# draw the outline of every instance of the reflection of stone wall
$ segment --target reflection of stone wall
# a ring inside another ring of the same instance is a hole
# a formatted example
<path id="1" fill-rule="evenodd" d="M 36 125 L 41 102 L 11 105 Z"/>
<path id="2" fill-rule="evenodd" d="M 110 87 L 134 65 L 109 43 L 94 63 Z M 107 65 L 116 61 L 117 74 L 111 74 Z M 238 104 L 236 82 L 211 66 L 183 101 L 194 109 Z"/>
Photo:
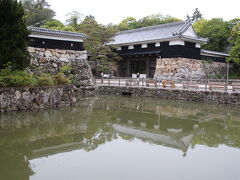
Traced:
<path id="1" fill-rule="evenodd" d="M 64 86 L 66 87 L 45 87 L 23 88 L 1 88 L 0 91 L 0 112 L 9 111 L 28 110 L 33 109 L 52 108 L 54 107 L 69 106 L 76 102 L 75 94 L 72 88 L 70 87 Z"/>
<path id="2" fill-rule="evenodd" d="M 87 58 L 87 51 L 80 51 L 66 50 L 52 49 L 38 48 L 28 47 L 28 51 L 29 51 L 32 58 L 31 59 L 31 68 L 30 68 L 32 72 L 40 70 L 45 73 L 48 73 L 55 74 L 59 72 L 60 68 L 67 65 L 71 65 L 72 69 L 71 73 L 75 76 L 73 84 L 79 87 L 81 87 L 94 86 L 94 82 L 92 74 Z"/>
<path id="3" fill-rule="evenodd" d="M 220 78 L 225 76 L 226 74 L 226 67 L 227 69 L 226 63 L 212 62 L 208 62 L 200 60 L 184 58 L 164 58 L 162 59 L 157 59 L 156 69 L 155 73 L 155 77 L 160 77 L 163 79 L 183 79 L 190 78 L 194 79 L 209 78 Z"/>

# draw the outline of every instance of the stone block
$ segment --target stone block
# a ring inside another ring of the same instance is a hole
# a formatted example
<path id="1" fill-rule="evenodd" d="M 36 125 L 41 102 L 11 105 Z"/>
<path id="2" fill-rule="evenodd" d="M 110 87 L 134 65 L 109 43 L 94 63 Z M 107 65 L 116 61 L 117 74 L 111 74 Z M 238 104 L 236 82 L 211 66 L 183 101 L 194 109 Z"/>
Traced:
<path id="1" fill-rule="evenodd" d="M 43 52 L 39 52 L 38 54 L 41 58 L 42 56 L 43 58 L 44 54 Z"/>
<path id="2" fill-rule="evenodd" d="M 35 53 L 35 48 L 33 47 L 28 47 L 29 54 L 30 53 Z"/>
<path id="3" fill-rule="evenodd" d="M 76 58 L 76 57 L 73 53 L 71 56 L 70 54 L 70 59 L 75 60 Z"/>
<path id="4" fill-rule="evenodd" d="M 43 57 L 40 57 L 39 59 L 39 63 L 43 63 L 47 62 L 47 59 Z"/>
<path id="5" fill-rule="evenodd" d="M 52 56 L 52 55 L 51 51 L 48 50 L 44 53 L 46 58 L 48 58 Z"/>
<path id="6" fill-rule="evenodd" d="M 52 63 L 52 65 L 55 69 L 56 68 L 59 66 L 55 63 Z"/>
<path id="7" fill-rule="evenodd" d="M 82 54 L 79 56 L 79 60 L 80 59 L 86 60 L 88 56 L 86 55 L 88 54 Z"/>

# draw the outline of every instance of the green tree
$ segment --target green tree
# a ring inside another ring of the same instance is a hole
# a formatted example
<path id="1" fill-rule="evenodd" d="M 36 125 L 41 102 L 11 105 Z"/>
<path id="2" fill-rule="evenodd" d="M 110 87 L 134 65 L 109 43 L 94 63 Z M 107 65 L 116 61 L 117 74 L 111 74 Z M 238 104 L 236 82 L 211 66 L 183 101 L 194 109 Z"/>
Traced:
<path id="1" fill-rule="evenodd" d="M 134 29 L 138 27 L 137 20 L 133 17 L 127 17 L 118 24 L 118 28 L 120 31 Z"/>
<path id="2" fill-rule="evenodd" d="M 174 22 L 177 22 L 181 20 L 170 16 L 164 16 L 160 14 L 153 14 L 155 15 L 146 16 L 141 19 L 137 20 L 133 17 L 128 17 L 121 21 L 118 25 L 118 30 L 121 31 L 126 30 L 133 29 L 150 26 L 162 24 Z"/>
<path id="3" fill-rule="evenodd" d="M 227 22 L 228 29 L 231 31 L 232 31 L 232 28 L 238 24 L 240 23 L 240 18 L 235 18 Z"/>
<path id="4" fill-rule="evenodd" d="M 198 8 L 195 8 L 195 9 L 191 18 L 192 21 L 195 22 L 201 19 L 202 17 L 202 15 Z"/>
<path id="5" fill-rule="evenodd" d="M 51 19 L 55 16 L 55 12 L 51 9 L 50 10 L 50 5 L 46 2 L 48 1 L 40 0 L 36 0 L 38 1 L 32 0 L 22 0 L 23 5 L 25 13 L 25 15 L 27 26 L 34 26 L 39 27 L 45 23 L 47 21 Z"/>
<path id="6" fill-rule="evenodd" d="M 161 14 L 155 14 L 153 15 L 152 15 L 144 17 L 138 21 L 138 27 L 144 27 L 151 26 L 155 25 L 164 24 L 168 23 L 181 21 L 182 20 L 169 16 L 164 16 Z"/>
<path id="7" fill-rule="evenodd" d="M 73 11 L 67 14 L 68 18 L 66 21 L 67 25 L 72 27 L 76 30 L 79 30 L 79 26 L 78 26 L 81 21 L 82 21 L 82 17 L 83 15 L 76 11 Z"/>
<path id="8" fill-rule="evenodd" d="M 231 45 L 230 54 L 230 58 L 228 58 L 228 60 L 232 60 L 238 64 L 240 64 L 240 23 L 239 23 L 233 27 L 231 32 L 230 41 L 230 47 Z"/>
<path id="9" fill-rule="evenodd" d="M 66 26 L 60 21 L 55 19 L 51 19 L 51 20 L 46 21 L 41 27 L 49 29 L 51 29 L 65 31 L 69 31 L 74 32 L 75 30 L 74 28 L 70 26 Z"/>
<path id="10" fill-rule="evenodd" d="M 80 32 L 84 33 L 88 35 L 88 38 L 85 43 L 84 46 L 88 51 L 90 54 L 90 61 L 95 61 L 97 65 L 97 70 L 102 72 L 109 73 L 110 70 L 111 72 L 112 62 L 120 60 L 120 58 L 113 50 L 111 46 L 108 46 L 108 43 L 112 41 L 112 38 L 116 32 L 116 31 L 115 27 L 110 25 L 106 26 L 97 23 L 97 22 L 94 17 L 90 15 L 91 16 L 86 16 L 84 20 L 79 24 Z"/>
<path id="11" fill-rule="evenodd" d="M 205 19 L 203 18 L 201 19 L 200 20 L 195 22 L 194 24 L 193 22 L 193 27 L 195 31 L 199 36 L 204 30 L 203 28 L 207 25 L 208 21 Z"/>
<path id="12" fill-rule="evenodd" d="M 37 4 L 37 7 L 42 8 L 49 8 L 50 6 L 46 0 L 36 0 Z"/>
<path id="13" fill-rule="evenodd" d="M 225 51 L 225 50 L 228 45 L 228 39 L 230 36 L 230 32 L 227 26 L 227 22 L 223 21 L 223 19 L 219 18 L 214 18 L 210 20 L 204 20 L 204 19 L 199 21 L 194 24 L 194 27 L 199 36 L 208 38 L 209 40 L 209 42 L 205 45 L 203 45 L 203 48 L 206 49 L 216 51 Z"/>
<path id="14" fill-rule="evenodd" d="M 15 0 L 0 0 L 0 25 L 1 23 L 0 30 L 0 68 L 3 68 L 6 64 L 10 62 L 13 69 L 23 69 L 28 66 L 30 62 L 29 57 L 29 55 L 27 51 L 27 40 L 29 32 L 28 32 L 25 21 L 23 20 L 24 12 L 22 5 L 22 3 L 19 3 Z"/>
<path id="15" fill-rule="evenodd" d="M 51 19 L 51 20 L 46 21 L 41 27 L 49 29 L 53 29 L 60 30 L 64 28 L 66 26 L 60 21 L 55 19 Z"/>

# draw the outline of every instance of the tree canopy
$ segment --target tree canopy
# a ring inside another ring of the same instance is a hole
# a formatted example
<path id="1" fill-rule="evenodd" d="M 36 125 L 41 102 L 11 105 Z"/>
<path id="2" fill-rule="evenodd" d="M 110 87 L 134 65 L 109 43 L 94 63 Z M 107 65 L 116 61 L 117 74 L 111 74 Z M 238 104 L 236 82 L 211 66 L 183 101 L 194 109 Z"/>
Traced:
<path id="1" fill-rule="evenodd" d="M 38 27 L 42 25 L 47 21 L 51 19 L 55 16 L 55 12 L 50 8 L 50 6 L 47 1 L 43 0 L 21 0 L 25 13 L 25 15 L 27 26 L 33 26 Z"/>
<path id="2" fill-rule="evenodd" d="M 76 30 L 80 30 L 78 28 L 79 23 L 81 22 L 82 18 L 83 15 L 76 11 L 73 11 L 67 14 L 68 18 L 66 21 L 67 25 L 72 27 Z"/>
<path id="3" fill-rule="evenodd" d="M 138 27 L 137 20 L 133 17 L 127 17 L 118 24 L 118 29 L 121 31 L 125 30 L 134 29 Z"/>
<path id="4" fill-rule="evenodd" d="M 162 24 L 174 22 L 180 21 L 180 19 L 169 16 L 164 16 L 161 14 L 156 14 L 152 15 L 146 16 L 141 19 L 137 20 L 133 17 L 128 17 L 121 21 L 118 25 L 118 29 L 119 31 L 133 29 L 149 26 L 157 25 Z"/>
<path id="5" fill-rule="evenodd" d="M 227 26 L 230 31 L 232 31 L 233 27 L 239 24 L 240 24 L 240 18 L 235 18 L 227 22 Z"/>
<path id="6" fill-rule="evenodd" d="M 46 21 L 41 27 L 49 29 L 52 29 L 64 31 L 73 31 L 71 32 L 75 31 L 74 27 L 70 26 L 66 26 L 60 21 L 55 19 L 51 19 L 47 21 Z"/>
<path id="7" fill-rule="evenodd" d="M 206 49 L 215 51 L 219 51 L 223 52 L 227 50 L 226 49 L 228 45 L 228 39 L 230 35 L 230 32 L 227 26 L 227 22 L 220 18 L 214 18 L 210 20 L 208 20 L 202 19 L 193 24 L 195 30 L 199 36 L 208 38 L 209 40 L 209 42 L 205 45 L 203 45 L 203 48 Z"/>
<path id="8" fill-rule="evenodd" d="M 97 22 L 94 17 L 90 15 L 91 16 L 86 16 L 85 18 L 79 25 L 80 32 L 84 33 L 88 35 L 88 38 L 84 44 L 84 46 L 88 51 L 90 54 L 90 59 L 91 61 L 95 61 L 97 64 L 97 70 L 103 72 L 107 73 L 111 70 L 112 62 L 117 61 L 121 58 L 114 52 L 112 50 L 111 46 L 108 46 L 108 44 L 112 39 L 112 38 L 116 32 L 115 28 L 111 26 L 105 26 L 97 23 Z"/>
<path id="9" fill-rule="evenodd" d="M 231 31 L 230 42 L 231 47 L 230 52 L 230 58 L 228 58 L 228 60 L 232 60 L 238 64 L 240 64 L 240 23 L 237 24 L 233 27 Z"/>
<path id="10" fill-rule="evenodd" d="M 204 27 L 207 26 L 207 22 L 209 22 L 205 19 L 204 18 L 200 19 L 200 20 L 195 22 L 194 24 L 193 22 L 193 27 L 196 33 L 199 35 L 204 31 Z"/>
<path id="11" fill-rule="evenodd" d="M 175 18 L 171 16 L 164 16 L 161 14 L 156 14 L 154 15 L 146 16 L 139 20 L 138 23 L 139 24 L 138 27 L 142 27 L 151 26 L 155 25 L 164 24 L 168 23 L 181 21 L 181 19 Z"/>
<path id="12" fill-rule="evenodd" d="M 24 12 L 23 8 L 21 3 L 19 3 L 15 0 L 0 0 L 0 25 L 1 23 L 0 30 L 0 68 L 4 68 L 5 64 L 11 63 L 11 67 L 14 69 L 23 69 L 29 65 L 29 56 L 27 50 L 27 38 L 29 33 L 27 29 L 25 21 L 23 20 Z"/>

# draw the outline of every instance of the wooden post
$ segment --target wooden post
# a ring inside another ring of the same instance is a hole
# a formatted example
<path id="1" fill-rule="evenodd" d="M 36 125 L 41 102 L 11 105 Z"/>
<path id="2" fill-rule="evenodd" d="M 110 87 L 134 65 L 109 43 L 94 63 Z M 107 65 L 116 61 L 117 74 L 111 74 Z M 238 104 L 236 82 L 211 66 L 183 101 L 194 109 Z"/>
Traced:
<path id="1" fill-rule="evenodd" d="M 207 81 L 205 79 L 205 91 L 207 91 Z"/>
<path id="2" fill-rule="evenodd" d="M 226 92 L 228 89 L 228 80 L 226 80 L 224 89 L 225 89 Z"/>
<path id="3" fill-rule="evenodd" d="M 146 61 L 146 77 L 149 78 L 150 78 L 150 62 L 148 58 Z"/>
<path id="4" fill-rule="evenodd" d="M 120 76 L 119 78 L 119 87 L 120 85 Z"/>
<path id="5" fill-rule="evenodd" d="M 228 90 L 228 86 L 229 76 L 229 60 L 227 63 L 227 74 L 226 87 L 226 92 Z"/>
<path id="6" fill-rule="evenodd" d="M 227 63 L 227 83 L 228 85 L 229 75 L 229 60 Z"/>
<path id="7" fill-rule="evenodd" d="M 110 86 L 110 75 L 108 78 L 108 86 Z"/>
<path id="8" fill-rule="evenodd" d="M 129 60 L 127 62 L 127 77 L 130 77 L 131 76 L 130 73 L 131 64 Z"/>

